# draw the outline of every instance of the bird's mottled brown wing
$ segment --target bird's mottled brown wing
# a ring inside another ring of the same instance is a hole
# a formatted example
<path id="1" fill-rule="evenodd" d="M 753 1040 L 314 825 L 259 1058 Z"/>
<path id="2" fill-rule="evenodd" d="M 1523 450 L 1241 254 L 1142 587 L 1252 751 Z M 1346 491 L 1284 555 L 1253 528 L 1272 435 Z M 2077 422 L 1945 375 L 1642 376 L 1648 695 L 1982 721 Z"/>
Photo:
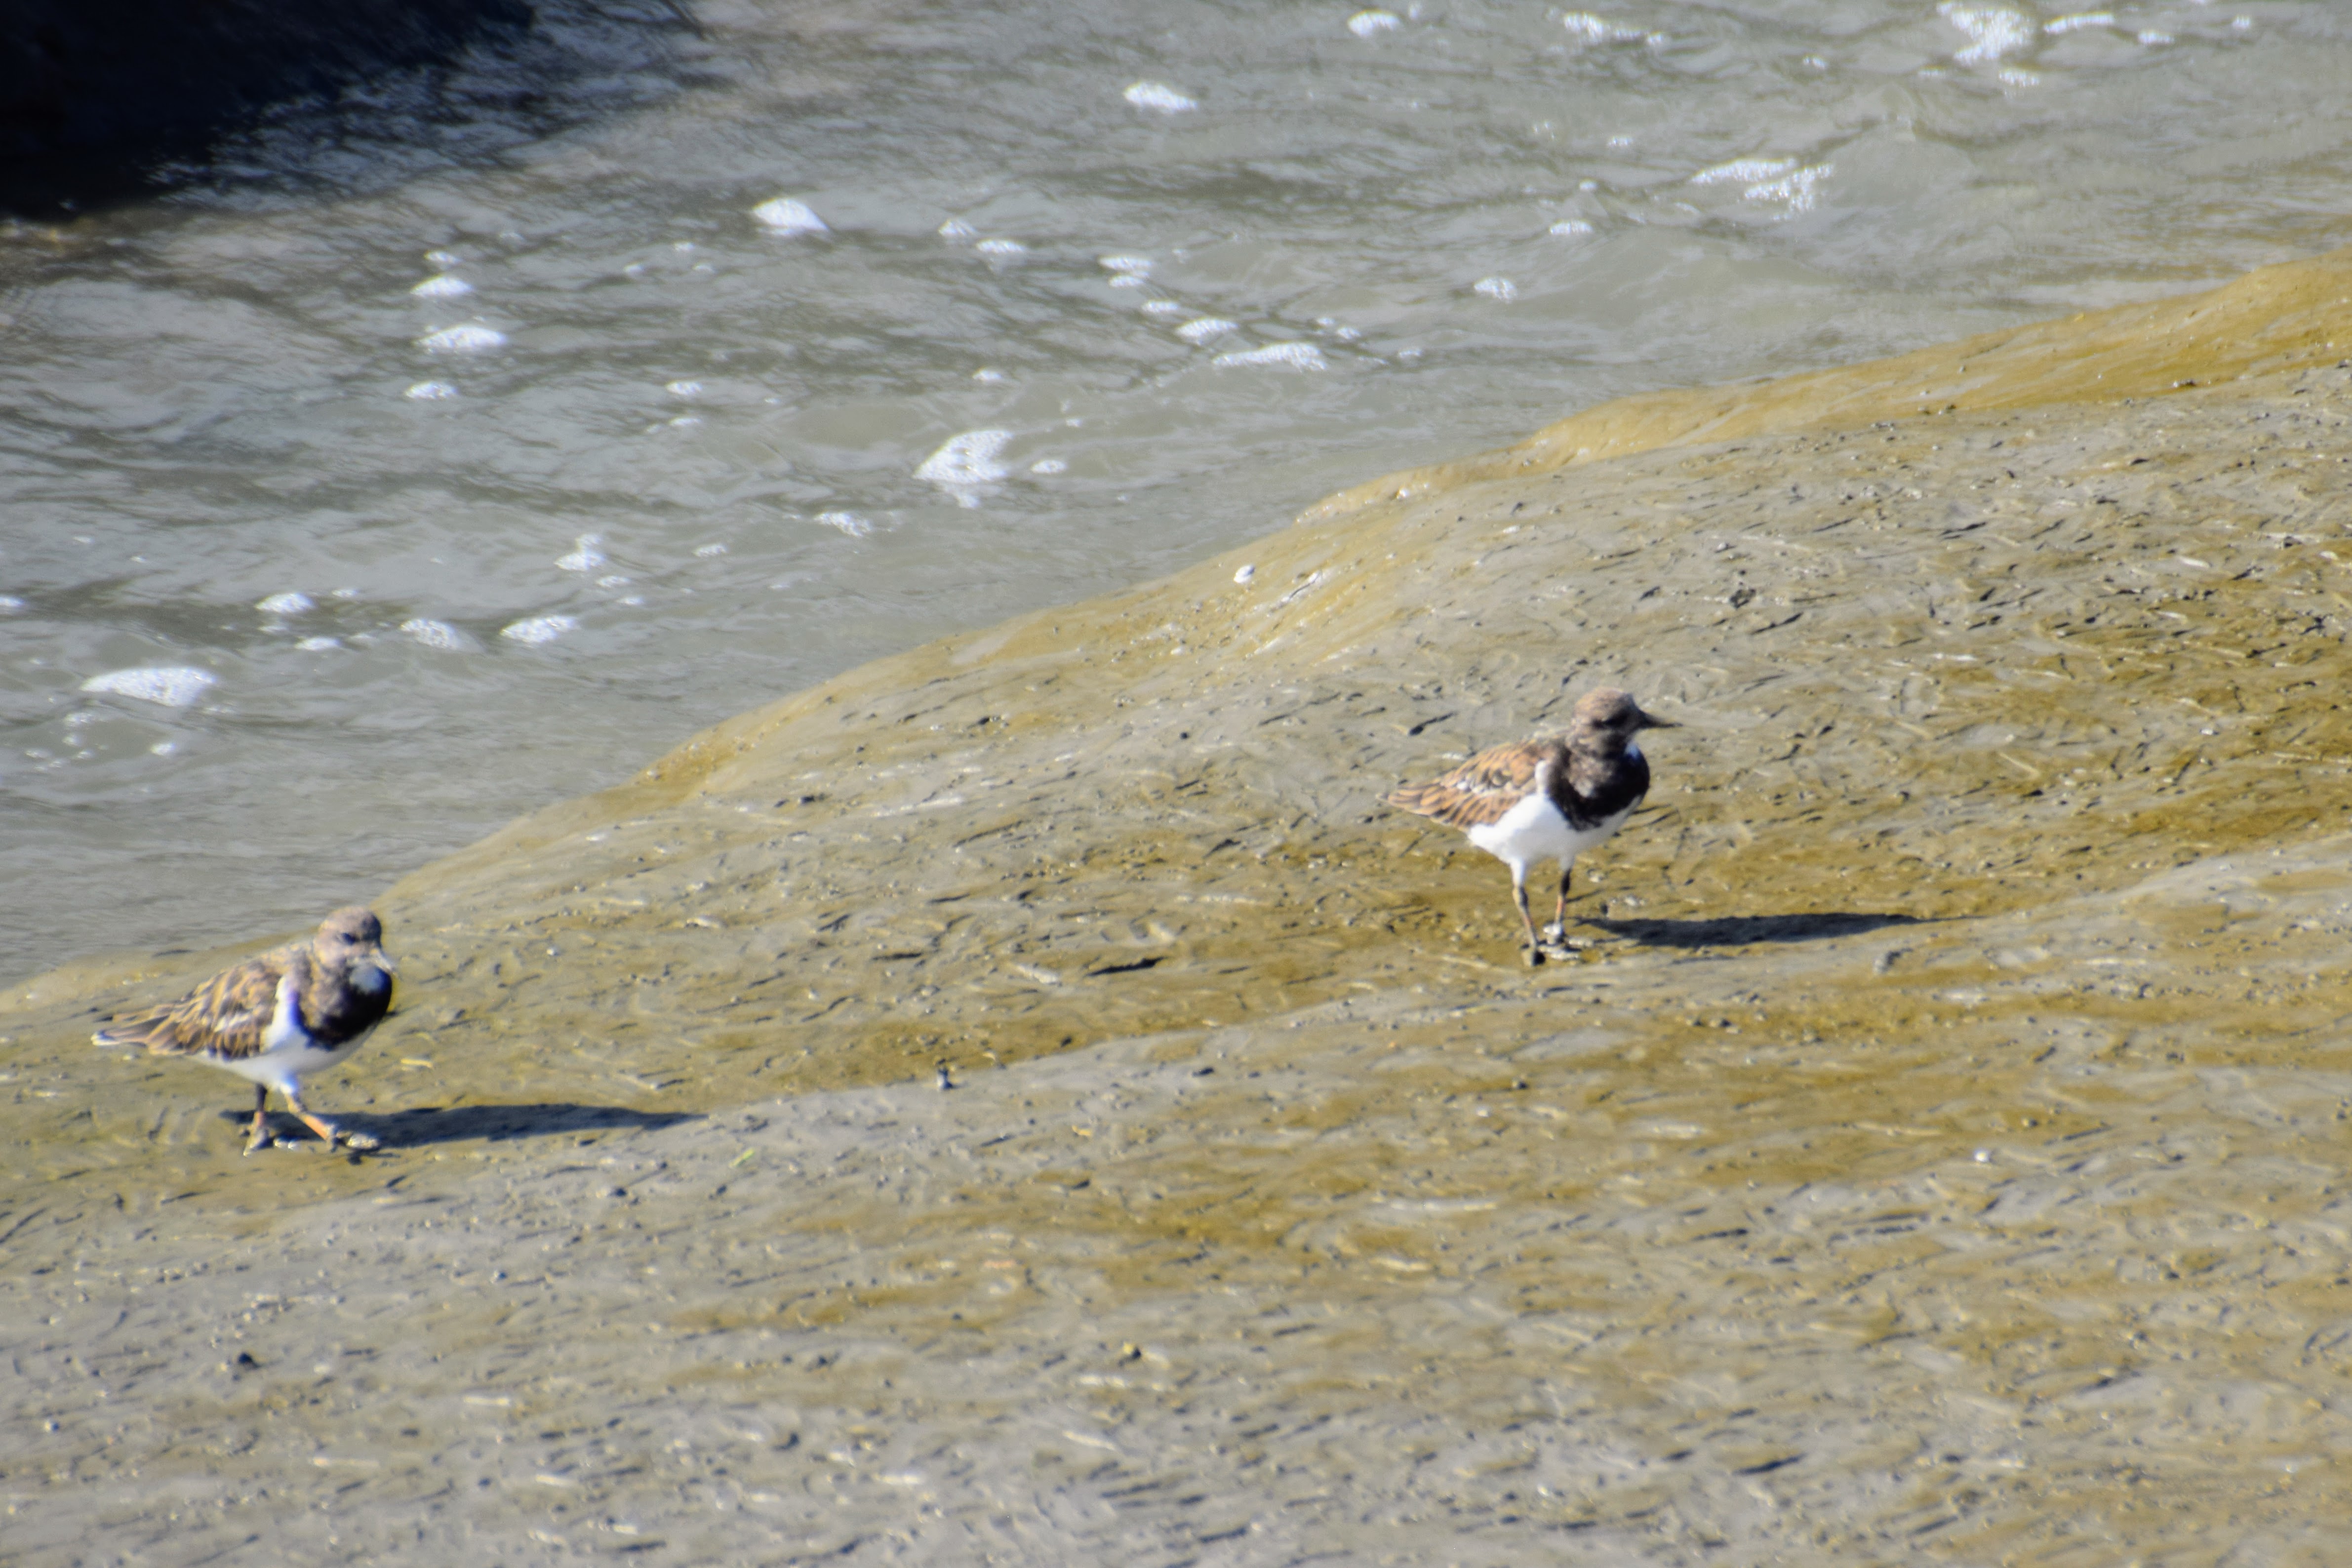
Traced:
<path id="1" fill-rule="evenodd" d="M 1460 766 L 1433 781 L 1400 787 L 1384 797 L 1387 804 L 1463 829 L 1500 819 L 1533 788 L 1544 751 L 1540 743 L 1529 742 L 1495 747 L 1482 752 Z"/>
<path id="2" fill-rule="evenodd" d="M 100 1045 L 142 1045 L 152 1054 L 171 1056 L 205 1054 L 237 1059 L 258 1054 L 277 1008 L 278 987 L 288 970 L 289 954 L 282 952 L 262 955 L 222 972 L 180 1001 L 111 1025 L 94 1037 Z"/>

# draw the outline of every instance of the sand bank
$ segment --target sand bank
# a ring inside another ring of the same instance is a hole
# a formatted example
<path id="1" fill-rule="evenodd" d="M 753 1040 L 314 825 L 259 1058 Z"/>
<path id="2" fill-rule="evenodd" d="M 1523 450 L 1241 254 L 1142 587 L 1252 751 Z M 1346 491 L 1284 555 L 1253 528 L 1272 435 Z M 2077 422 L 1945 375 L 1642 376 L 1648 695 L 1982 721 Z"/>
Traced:
<path id="1" fill-rule="evenodd" d="M 1362 487 L 1278 534 L 1161 582 L 888 658 L 706 731 L 624 787 L 550 809 L 404 880 L 376 901 L 404 963 L 403 1011 L 319 1100 L 394 1151 L 362 1163 L 236 1155 L 236 1080 L 88 1048 L 94 1014 L 181 987 L 226 954 L 99 961 L 9 988 L 0 1281 L 16 1381 L 0 1486 L 26 1559 L 195 1561 L 254 1537 L 288 1554 L 645 1552 L 659 1558 L 1272 1562 L 1322 1549 L 1369 1561 L 2323 1561 L 2345 1552 L 2345 1018 L 2352 910 L 2344 575 L 2352 558 L 2352 257 L 2336 255 L 2194 295 L 1765 385 L 1658 395 L 1591 411 L 1505 453 Z M 1517 968 L 1504 873 L 1447 832 L 1378 807 L 1387 786 L 1552 721 L 1602 679 L 1688 726 L 1655 738 L 1652 807 L 1590 863 L 1600 942 L 1577 963 Z"/>

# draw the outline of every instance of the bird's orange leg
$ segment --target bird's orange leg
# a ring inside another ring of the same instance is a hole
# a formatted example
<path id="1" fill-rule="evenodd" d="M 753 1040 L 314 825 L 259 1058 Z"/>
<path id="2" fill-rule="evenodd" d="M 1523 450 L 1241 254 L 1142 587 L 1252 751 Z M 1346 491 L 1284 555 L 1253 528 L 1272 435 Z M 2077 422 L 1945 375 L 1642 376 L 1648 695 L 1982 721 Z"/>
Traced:
<path id="1" fill-rule="evenodd" d="M 1565 912 L 1570 892 L 1570 879 L 1572 872 L 1572 861 L 1562 864 L 1555 919 L 1556 932 L 1561 940 L 1565 941 Z"/>
<path id="2" fill-rule="evenodd" d="M 1544 956 L 1532 919 L 1525 887 L 1523 868 L 1513 866 L 1513 893 L 1516 906 L 1527 934 L 1526 961 L 1528 967 L 1540 966 L 1544 962 Z"/>
<path id="3" fill-rule="evenodd" d="M 311 1113 L 300 1101 L 298 1089 L 289 1087 L 284 1092 L 289 1107 L 324 1142 L 327 1152 L 333 1152 L 339 1136 L 347 1148 L 356 1151 L 372 1151 L 380 1147 L 378 1141 L 370 1135 L 360 1133 L 344 1134 L 333 1124 Z"/>
<path id="4" fill-rule="evenodd" d="M 283 1091 L 289 1109 L 324 1142 L 329 1152 L 333 1150 L 340 1131 L 332 1124 L 311 1113 L 299 1099 L 299 1090 L 289 1083 Z"/>

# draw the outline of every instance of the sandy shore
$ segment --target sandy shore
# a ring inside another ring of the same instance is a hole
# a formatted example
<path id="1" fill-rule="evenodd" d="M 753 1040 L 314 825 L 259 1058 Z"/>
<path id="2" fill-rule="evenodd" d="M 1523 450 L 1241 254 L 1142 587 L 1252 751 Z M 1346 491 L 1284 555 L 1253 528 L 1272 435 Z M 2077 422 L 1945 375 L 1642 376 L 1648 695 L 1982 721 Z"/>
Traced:
<path id="1" fill-rule="evenodd" d="M 296 1152 L 237 1158 L 236 1079 L 88 1047 L 96 1014 L 180 989 L 226 954 L 110 958 L 10 986 L 0 1010 L 9 1176 L 0 1193 L 0 1342 L 16 1374 L 0 1441 L 0 1560 L 37 1563 L 640 1553 L 657 1561 L 1654 1563 L 2324 1563 L 2348 1553 L 2344 1022 L 2352 1004 L 2346 571 L 2352 561 L 2352 258 L 2327 258 L 2199 295 L 1806 378 L 1595 409 L 1508 452 L 1350 491 L 1284 532 L 1166 581 L 887 659 L 714 729 L 622 788 L 551 809 L 402 882 L 377 902 L 404 965 L 402 1012 L 317 1100 L 390 1148 L 355 1164 Z M 1502 869 L 1379 794 L 1550 721 L 1602 679 L 1687 726 L 1655 737 L 1651 807 L 1588 865 L 1596 944 L 1578 963 L 1518 968 Z"/>

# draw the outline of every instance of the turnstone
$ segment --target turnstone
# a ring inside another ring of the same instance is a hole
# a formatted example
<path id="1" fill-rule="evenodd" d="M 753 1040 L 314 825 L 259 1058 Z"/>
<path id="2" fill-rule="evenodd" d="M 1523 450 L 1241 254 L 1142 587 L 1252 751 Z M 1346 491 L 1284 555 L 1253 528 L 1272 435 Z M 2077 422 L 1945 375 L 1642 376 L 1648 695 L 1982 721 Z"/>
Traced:
<path id="1" fill-rule="evenodd" d="M 295 1115 L 319 1134 L 331 1152 L 339 1130 L 307 1110 L 299 1095 L 299 1079 L 343 1061 L 386 1015 L 392 999 L 394 964 L 380 948 L 382 926 L 375 913 L 355 906 L 337 910 L 323 921 L 315 936 L 252 958 L 213 977 L 180 1001 L 108 1026 L 93 1037 L 100 1046 L 142 1045 L 154 1056 L 192 1056 L 255 1082 L 255 1109 L 246 1154 L 268 1142 L 266 1103 L 269 1089 L 277 1089 Z M 364 1134 L 351 1134 L 344 1141 L 352 1150 L 373 1149 L 377 1141 Z"/>
<path id="2" fill-rule="evenodd" d="M 1385 796 L 1387 804 L 1464 829 L 1474 845 L 1505 861 L 1512 870 L 1514 900 L 1527 933 L 1528 965 L 1541 964 L 1544 953 L 1528 909 L 1525 880 L 1530 864 L 1554 858 L 1562 868 L 1554 930 L 1562 932 L 1573 858 L 1611 837 L 1642 803 L 1650 785 L 1650 768 L 1633 737 L 1643 729 L 1678 727 L 1644 712 L 1629 692 L 1601 687 L 1580 698 L 1564 734 L 1484 750 L 1459 767 L 1432 782 L 1401 787 Z"/>

